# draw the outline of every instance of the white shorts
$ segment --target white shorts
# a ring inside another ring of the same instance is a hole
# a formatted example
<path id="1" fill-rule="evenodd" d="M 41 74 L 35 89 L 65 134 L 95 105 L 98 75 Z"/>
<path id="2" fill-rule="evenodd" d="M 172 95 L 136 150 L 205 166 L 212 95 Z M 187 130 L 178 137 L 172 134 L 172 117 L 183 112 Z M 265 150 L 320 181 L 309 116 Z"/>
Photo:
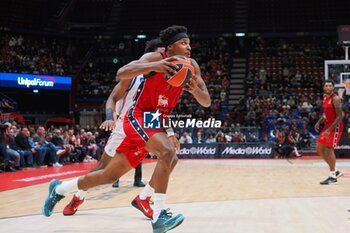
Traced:
<path id="1" fill-rule="evenodd" d="M 113 158 L 116 153 L 116 150 L 122 142 L 124 139 L 126 135 L 125 135 L 123 127 L 123 118 L 118 118 L 117 123 L 116 121 L 115 127 L 110 136 L 108 140 L 104 149 L 105 153 L 109 156 Z"/>

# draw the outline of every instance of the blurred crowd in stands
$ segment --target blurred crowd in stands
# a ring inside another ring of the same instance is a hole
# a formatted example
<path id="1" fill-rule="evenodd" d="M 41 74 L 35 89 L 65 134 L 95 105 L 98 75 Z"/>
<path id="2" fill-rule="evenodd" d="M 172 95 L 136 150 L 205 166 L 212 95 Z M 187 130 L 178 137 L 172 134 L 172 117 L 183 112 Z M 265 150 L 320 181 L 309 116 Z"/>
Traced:
<path id="1" fill-rule="evenodd" d="M 58 75 L 63 76 L 72 74 L 73 67 L 86 51 L 85 43 L 83 41 L 76 39 L 65 39 L 63 38 L 38 35 L 30 35 L 15 33 L 11 33 L 0 31 L 0 70 L 3 72 L 24 73 L 33 74 L 39 74 Z"/>
<path id="2" fill-rule="evenodd" d="M 343 59 L 343 50 L 337 48 L 334 38 L 261 38 L 250 39 L 247 48 L 247 73 L 245 81 L 245 94 L 239 101 L 238 105 L 229 107 L 230 83 L 232 64 L 233 45 L 226 38 L 210 39 L 192 39 L 191 44 L 193 57 L 201 67 L 203 79 L 207 86 L 212 99 L 212 105 L 208 108 L 200 107 L 192 96 L 185 91 L 173 114 L 190 116 L 203 120 L 214 118 L 223 122 L 222 129 L 175 129 L 181 143 L 271 142 L 275 145 L 276 151 L 281 157 L 292 154 L 296 156 L 300 155 L 296 148 L 310 148 L 316 134 L 312 128 L 320 117 L 322 101 L 322 84 L 324 77 L 324 60 Z M 92 53 L 79 69 L 78 96 L 86 98 L 99 97 L 105 100 L 115 84 L 115 73 L 118 67 L 131 60 L 135 45 L 130 41 L 99 41 L 90 46 L 84 46 L 77 40 L 6 33 L 2 32 L 0 40 L 0 71 L 11 72 L 60 75 L 72 75 L 74 65 L 87 54 Z M 101 139 L 97 129 L 64 128 L 60 129 L 28 128 L 19 128 L 14 124 L 9 127 L 7 134 L 14 138 L 22 137 L 28 142 L 26 147 L 13 144 L 11 157 L 15 162 L 15 168 L 50 165 L 59 166 L 68 161 L 88 161 L 97 159 L 105 141 Z M 10 111 L 12 107 L 5 99 L 0 102 L 1 111 Z M 347 108 L 345 118 L 349 118 L 349 112 Z M 112 60 L 113 55 L 117 60 Z"/>
<path id="3" fill-rule="evenodd" d="M 83 98 L 95 98 L 106 99 L 109 95 L 111 91 L 116 83 L 116 79 L 115 75 L 118 69 L 119 68 L 132 58 L 131 54 L 136 53 L 132 51 L 132 45 L 130 41 L 108 40 L 97 40 L 91 50 L 91 56 L 82 70 L 80 74 L 80 80 L 78 86 L 78 95 Z"/>
<path id="4" fill-rule="evenodd" d="M 46 130 L 43 126 L 20 126 L 15 122 L 7 121 L 0 126 L 2 129 L 0 135 L 0 159 L 1 163 L 0 170 L 15 172 L 24 168 L 32 168 L 52 166 L 55 167 L 60 167 L 67 163 L 92 162 L 98 160 L 104 148 L 106 141 L 106 136 L 102 135 L 98 128 L 88 126 L 82 129 L 78 124 L 74 127 L 64 126 L 66 127 L 56 127 L 52 126 Z"/>

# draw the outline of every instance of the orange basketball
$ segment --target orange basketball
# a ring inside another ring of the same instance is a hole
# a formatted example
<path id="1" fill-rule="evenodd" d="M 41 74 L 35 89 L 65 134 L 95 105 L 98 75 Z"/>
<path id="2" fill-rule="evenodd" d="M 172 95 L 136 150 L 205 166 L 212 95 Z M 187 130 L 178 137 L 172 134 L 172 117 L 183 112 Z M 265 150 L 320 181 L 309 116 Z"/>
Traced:
<path id="1" fill-rule="evenodd" d="M 189 81 L 195 73 L 194 67 L 191 64 L 191 60 L 188 58 L 184 56 L 177 55 L 175 56 L 178 60 L 171 62 L 178 66 L 178 69 L 176 69 L 176 73 L 170 76 L 167 74 L 164 75 L 167 82 L 171 85 L 175 87 L 185 86 Z"/>

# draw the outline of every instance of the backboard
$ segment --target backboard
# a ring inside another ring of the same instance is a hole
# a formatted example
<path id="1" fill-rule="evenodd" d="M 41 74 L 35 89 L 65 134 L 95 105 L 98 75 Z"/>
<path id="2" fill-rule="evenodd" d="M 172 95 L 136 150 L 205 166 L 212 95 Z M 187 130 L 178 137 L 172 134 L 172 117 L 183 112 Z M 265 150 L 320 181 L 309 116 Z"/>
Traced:
<path id="1" fill-rule="evenodd" d="M 325 80 L 330 79 L 331 79 L 335 82 L 335 86 L 338 87 L 344 87 L 343 81 L 350 80 L 350 60 L 325 60 L 324 71 L 325 76 Z"/>

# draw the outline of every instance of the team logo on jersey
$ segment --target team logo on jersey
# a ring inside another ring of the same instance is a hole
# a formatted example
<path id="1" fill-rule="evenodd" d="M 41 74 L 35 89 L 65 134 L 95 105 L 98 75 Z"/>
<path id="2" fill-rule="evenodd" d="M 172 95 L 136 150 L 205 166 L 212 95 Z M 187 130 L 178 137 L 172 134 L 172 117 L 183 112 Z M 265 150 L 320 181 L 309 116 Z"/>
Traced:
<path id="1" fill-rule="evenodd" d="M 161 114 L 158 109 L 156 112 L 144 112 L 144 128 L 160 128 L 160 118 Z"/>
<path id="2" fill-rule="evenodd" d="M 168 99 L 167 97 L 163 95 L 159 95 L 158 100 L 158 106 L 156 107 L 161 107 L 165 108 L 168 107 Z"/>

